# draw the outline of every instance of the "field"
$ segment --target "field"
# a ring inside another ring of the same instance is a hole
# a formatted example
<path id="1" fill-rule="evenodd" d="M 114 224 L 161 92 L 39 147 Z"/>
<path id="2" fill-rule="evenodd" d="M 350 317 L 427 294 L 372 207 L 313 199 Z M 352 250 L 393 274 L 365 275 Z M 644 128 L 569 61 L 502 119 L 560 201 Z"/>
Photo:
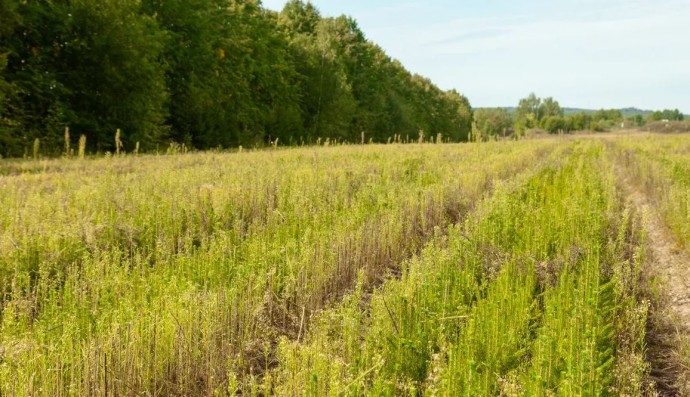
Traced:
<path id="1" fill-rule="evenodd" d="M 616 135 L 462 144 L 409 144 L 325 146 L 230 153 L 202 153 L 43 160 L 6 160 L 0 163 L 0 396 L 222 396 L 226 395 L 391 396 L 506 396 L 687 395 L 690 352 L 685 321 L 690 319 L 690 265 L 690 136 Z"/>

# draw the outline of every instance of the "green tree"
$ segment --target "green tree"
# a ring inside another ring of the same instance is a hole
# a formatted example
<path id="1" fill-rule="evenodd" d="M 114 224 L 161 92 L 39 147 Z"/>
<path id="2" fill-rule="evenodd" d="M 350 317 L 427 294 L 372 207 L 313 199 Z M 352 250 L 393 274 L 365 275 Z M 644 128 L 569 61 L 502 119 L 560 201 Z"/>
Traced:
<path id="1" fill-rule="evenodd" d="M 166 79 L 170 97 L 168 122 L 171 128 L 171 139 L 201 148 L 259 144 L 278 138 L 284 138 L 286 133 L 301 132 L 302 121 L 299 106 L 299 85 L 285 36 L 277 29 L 277 14 L 263 10 L 255 1 L 213 0 L 185 0 L 157 1 L 149 0 L 144 3 L 146 13 L 156 18 L 168 37 L 164 54 L 167 65 Z"/>
<path id="2" fill-rule="evenodd" d="M 670 121 L 680 121 L 684 120 L 684 115 L 677 109 L 665 109 L 661 111 L 656 111 L 648 116 L 651 121 L 669 120 Z"/>
<path id="3" fill-rule="evenodd" d="M 617 109 L 601 109 L 593 114 L 592 119 L 591 128 L 592 130 L 601 132 L 609 130 L 619 125 L 623 120 L 623 116 L 621 111 Z"/>
<path id="4" fill-rule="evenodd" d="M 21 142 L 15 136 L 16 129 L 16 124 L 20 122 L 10 112 L 9 102 L 11 97 L 16 94 L 16 86 L 6 79 L 5 74 L 9 55 L 12 50 L 9 41 L 20 22 L 20 18 L 17 12 L 18 2 L 13 0 L 3 0 L 0 4 L 0 156 L 5 156 L 20 155 L 22 148 Z"/>
<path id="5" fill-rule="evenodd" d="M 317 8 L 310 2 L 305 3 L 300 0 L 290 0 L 285 5 L 278 18 L 279 25 L 283 27 L 288 35 L 292 36 L 301 34 L 314 35 L 321 18 L 321 16 Z"/>
<path id="6" fill-rule="evenodd" d="M 10 20 L 9 24 L 2 23 L 2 44 L 6 65 L 3 74 L 5 88 L 3 110 L 4 135 L 7 139 L 4 151 L 6 155 L 21 155 L 35 138 L 40 138 L 47 152 L 60 153 L 61 144 L 66 117 L 69 112 L 66 99 L 67 89 L 59 78 L 59 57 L 64 45 L 68 10 L 66 4 L 47 2 L 26 2 L 14 3 L 10 1 L 2 5 L 8 8 L 9 14 L 2 13 L 3 22 Z"/>
<path id="7" fill-rule="evenodd" d="M 450 107 L 447 114 L 449 119 L 450 124 L 445 133 L 454 141 L 467 141 L 471 130 L 473 115 L 469 100 L 455 90 L 445 92 L 446 100 Z M 511 123 L 512 125 L 512 119 L 510 119 L 510 115 L 508 115 Z M 509 124 L 508 129 L 512 128 Z"/>
<path id="8" fill-rule="evenodd" d="M 64 127 L 71 127 L 73 138 L 85 133 L 90 148 L 113 150 L 115 130 L 120 129 L 126 150 L 139 142 L 144 150 L 169 139 L 203 149 L 220 146 L 259 145 L 277 139 L 288 144 L 328 137 L 354 142 L 365 136 L 381 142 L 396 134 L 414 139 L 422 129 L 428 137 L 437 134 L 455 140 L 466 140 L 471 127 L 472 111 L 467 98 L 454 91 L 442 91 L 428 79 L 410 73 L 365 36 L 354 19 L 344 16 L 323 19 L 313 4 L 290 0 L 280 13 L 265 10 L 257 0 L 105 0 L 35 1 L 5 0 L 0 3 L 0 154 L 16 156 L 27 152 L 35 138 L 40 138 L 44 153 L 62 154 Z"/>
<path id="9" fill-rule="evenodd" d="M 135 1 L 72 0 L 68 11 L 65 37 L 59 58 L 58 73 L 69 94 L 66 98 L 70 109 L 65 121 L 79 134 L 86 134 L 90 143 L 101 149 L 113 150 L 113 138 L 116 128 L 123 131 L 122 140 L 126 149 L 133 149 L 136 142 L 140 142 L 144 148 L 152 146 L 165 137 L 164 121 L 167 96 L 163 68 L 160 59 L 164 46 L 164 35 L 154 19 L 141 13 L 139 3 Z"/>
<path id="10" fill-rule="evenodd" d="M 251 66 L 253 78 L 251 84 L 252 99 L 257 104 L 258 112 L 253 115 L 254 119 L 258 121 L 254 128 L 265 142 L 278 138 L 285 143 L 296 142 L 297 138 L 303 134 L 303 117 L 300 105 L 300 94 L 299 84 L 300 78 L 294 66 L 294 60 L 289 50 L 287 37 L 279 33 L 277 15 L 272 13 L 263 13 L 260 8 L 253 8 L 254 16 L 249 18 L 252 22 L 249 37 L 254 38 L 252 42 L 254 46 Z"/>
<path id="11" fill-rule="evenodd" d="M 301 78 L 301 101 L 307 135 L 312 138 L 319 136 L 331 136 L 351 141 L 360 141 L 362 134 L 375 141 L 385 141 L 394 135 L 406 136 L 415 140 L 422 129 L 429 136 L 440 133 L 454 140 L 467 140 L 471 123 L 471 109 L 466 98 L 456 92 L 444 92 L 427 79 L 420 76 L 413 76 L 398 62 L 390 58 L 381 48 L 367 40 L 355 21 L 350 17 L 321 18 L 316 7 L 294 0 L 286 5 L 277 20 L 289 38 L 295 66 Z"/>
<path id="12" fill-rule="evenodd" d="M 165 31 L 168 38 L 164 52 L 167 65 L 166 84 L 170 93 L 170 100 L 168 122 L 171 128 L 171 139 L 201 148 L 237 144 L 241 111 L 238 107 L 249 102 L 249 87 L 244 79 L 245 71 L 240 61 L 232 71 L 228 64 L 232 58 L 241 57 L 250 50 L 243 48 L 234 48 L 245 41 L 230 34 L 226 21 L 240 27 L 230 16 L 230 2 L 207 0 L 181 0 L 159 1 L 144 1 L 146 12 L 155 18 Z"/>
<path id="13" fill-rule="evenodd" d="M 160 58 L 161 38 L 155 22 L 141 13 L 137 1 L 114 1 L 76 0 L 68 2 L 53 2 L 47 1 L 21 2 L 15 11 L 22 18 L 10 39 L 3 39 L 3 44 L 10 48 L 5 76 L 15 88 L 15 93 L 6 104 L 15 119 L 13 135 L 19 139 L 25 147 L 38 137 L 49 152 L 61 153 L 63 145 L 63 131 L 66 126 L 72 127 L 76 137 L 83 133 L 88 136 L 88 144 L 108 150 L 114 145 L 113 138 L 116 129 L 123 129 L 123 141 L 131 147 L 135 139 L 144 145 L 155 141 L 161 132 L 166 95 L 162 77 Z"/>
<path id="14" fill-rule="evenodd" d="M 567 123 L 563 116 L 564 112 L 557 101 L 550 97 L 549 97 L 542 100 L 539 106 L 538 116 L 539 114 L 538 126 L 550 133 L 555 133 L 567 131 Z"/>
<path id="15" fill-rule="evenodd" d="M 565 123 L 567 131 L 581 131 L 590 129 L 592 119 L 591 115 L 584 112 L 580 112 L 576 113 L 570 114 L 565 118 Z"/>
<path id="16" fill-rule="evenodd" d="M 513 121 L 511 116 L 508 111 L 502 108 L 481 108 L 474 111 L 474 119 L 475 133 L 477 137 L 486 140 L 495 137 L 505 137 L 512 133 L 512 127 Z"/>
<path id="17" fill-rule="evenodd" d="M 352 94 L 352 89 L 348 80 L 347 69 L 342 57 L 342 51 L 335 19 L 319 19 L 312 32 L 309 28 L 311 24 L 296 22 L 292 18 L 299 20 L 312 20 L 318 11 L 297 1 L 289 2 L 278 18 L 278 22 L 290 38 L 289 44 L 299 83 L 301 103 L 301 111 L 304 118 L 304 139 L 312 142 L 321 137 L 330 137 L 347 138 L 356 107 L 356 101 Z M 298 27 L 297 31 L 292 31 L 292 27 Z"/>
<path id="18" fill-rule="evenodd" d="M 593 121 L 603 121 L 618 122 L 622 120 L 623 116 L 621 111 L 617 109 L 601 109 L 594 113 L 592 117 Z"/>
<path id="19" fill-rule="evenodd" d="M 643 126 L 645 124 L 645 120 L 643 116 L 639 114 L 635 114 L 625 119 L 625 124 L 630 126 L 639 127 Z"/>
<path id="20" fill-rule="evenodd" d="M 375 138 L 380 141 L 385 141 L 387 137 L 396 134 L 409 137 L 416 136 L 419 130 L 426 127 L 419 125 L 419 118 L 421 111 L 416 100 L 416 94 L 412 82 L 412 76 L 399 61 L 393 60 L 386 65 L 388 83 L 385 88 L 387 92 L 387 107 L 386 112 L 389 116 L 390 124 L 390 131 L 380 132 Z"/>
<path id="21" fill-rule="evenodd" d="M 558 102 L 551 97 L 549 97 L 542 100 L 539 106 L 538 112 L 539 120 L 549 116 L 554 117 L 564 117 L 564 111 L 560 106 Z"/>
<path id="22" fill-rule="evenodd" d="M 663 119 L 663 115 L 661 111 L 655 111 L 649 115 L 648 118 L 651 121 L 658 121 L 662 119 Z"/>
<path id="23" fill-rule="evenodd" d="M 568 132 L 568 124 L 565 118 L 558 116 L 549 115 L 544 117 L 540 122 L 541 128 L 552 134 L 564 132 Z"/>
<path id="24" fill-rule="evenodd" d="M 533 93 L 531 93 L 525 98 L 520 99 L 515 115 L 516 123 L 519 127 L 519 129 L 532 128 L 538 126 L 539 121 L 541 118 L 541 105 L 543 101 Z"/>

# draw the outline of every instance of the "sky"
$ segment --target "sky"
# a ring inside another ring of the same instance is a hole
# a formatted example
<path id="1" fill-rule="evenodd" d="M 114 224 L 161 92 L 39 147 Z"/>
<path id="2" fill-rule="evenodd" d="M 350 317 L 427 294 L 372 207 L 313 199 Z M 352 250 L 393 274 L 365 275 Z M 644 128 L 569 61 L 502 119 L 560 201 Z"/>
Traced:
<path id="1" fill-rule="evenodd" d="M 312 0 L 323 16 L 349 15 L 356 20 L 368 39 L 381 46 L 390 56 L 399 60 L 410 71 L 428 77 L 442 89 L 455 89 L 467 96 L 473 107 L 516 106 L 519 100 L 533 92 L 540 97 L 554 97 L 562 106 L 594 109 L 633 107 L 654 110 L 668 108 L 690 114 L 690 0 L 443 0 Z M 264 7 L 279 10 L 285 5 L 285 0 L 263 0 Z"/>

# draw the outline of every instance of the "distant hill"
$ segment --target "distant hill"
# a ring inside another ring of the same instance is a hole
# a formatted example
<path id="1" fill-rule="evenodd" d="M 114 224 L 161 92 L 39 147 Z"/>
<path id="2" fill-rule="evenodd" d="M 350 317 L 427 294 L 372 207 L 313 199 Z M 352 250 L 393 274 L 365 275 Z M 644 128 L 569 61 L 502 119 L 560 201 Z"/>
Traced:
<path id="1" fill-rule="evenodd" d="M 653 110 L 642 110 L 637 108 L 631 107 L 630 108 L 626 108 L 620 109 L 623 114 L 624 117 L 626 117 L 635 115 L 640 114 L 638 115 L 646 116 L 654 112 Z"/>
<path id="2" fill-rule="evenodd" d="M 636 115 L 640 115 L 646 117 L 654 112 L 653 110 L 645 110 L 633 107 L 629 107 L 625 108 L 619 108 L 623 116 L 627 118 L 628 117 Z M 582 112 L 587 113 L 594 113 L 598 110 L 589 109 L 573 108 L 563 108 L 565 115 Z M 684 116 L 687 120 L 690 116 L 690 115 L 685 114 Z M 515 109 L 513 106 L 513 111 Z"/>
<path id="3" fill-rule="evenodd" d="M 627 117 L 639 114 L 639 115 L 646 116 L 654 112 L 651 110 L 645 110 L 631 107 L 617 109 L 620 110 L 624 117 Z M 593 109 L 575 108 L 563 107 L 564 113 L 566 115 L 577 113 L 588 113 L 593 114 L 600 109 Z M 511 114 L 516 111 L 516 107 L 501 107 L 506 110 Z"/>
<path id="4" fill-rule="evenodd" d="M 624 117 L 638 115 L 646 116 L 654 112 L 651 110 L 646 110 L 640 109 L 633 107 L 628 107 L 626 108 L 621 108 L 617 110 L 620 110 Z M 565 115 L 582 112 L 587 113 L 595 113 L 598 109 L 592 109 L 570 108 L 563 108 Z"/>

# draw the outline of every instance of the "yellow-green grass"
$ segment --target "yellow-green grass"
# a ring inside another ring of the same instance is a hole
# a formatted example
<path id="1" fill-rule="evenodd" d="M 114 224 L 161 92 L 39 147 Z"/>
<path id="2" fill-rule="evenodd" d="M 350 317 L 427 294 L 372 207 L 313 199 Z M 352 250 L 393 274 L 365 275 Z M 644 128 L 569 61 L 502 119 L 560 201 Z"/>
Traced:
<path id="1" fill-rule="evenodd" d="M 652 303 L 647 329 L 649 336 L 649 357 L 652 367 L 652 376 L 659 384 L 659 388 L 668 394 L 686 395 L 690 389 L 690 341 L 687 326 L 687 312 L 684 298 L 687 294 L 686 276 L 688 268 L 688 252 L 690 240 L 690 140 L 688 135 L 641 135 L 631 139 L 619 139 L 608 143 L 614 153 L 622 183 L 633 201 L 640 201 L 648 214 L 650 235 L 655 236 L 647 242 L 650 252 L 645 293 Z"/>
<path id="2" fill-rule="evenodd" d="M 548 161 L 502 185 L 491 198 L 486 198 L 467 219 L 432 240 L 420 255 L 404 263 L 401 278 L 390 280 L 368 297 L 359 288 L 338 306 L 319 314 L 304 341 L 282 339 L 278 364 L 264 392 L 286 395 L 442 395 L 446 396 L 531 395 L 641 395 L 648 391 L 644 353 L 646 304 L 636 299 L 642 254 L 640 229 L 623 205 L 614 187 L 609 154 L 601 142 L 568 143 Z"/>
<path id="3" fill-rule="evenodd" d="M 283 387 L 274 383 L 282 365 L 276 352 L 281 339 L 303 342 L 320 310 L 351 299 L 348 290 L 368 294 L 378 285 L 408 269 L 405 261 L 423 248 L 429 240 L 441 239 L 449 226 L 464 219 L 503 182 L 539 167 L 553 151 L 565 155 L 558 141 L 477 144 L 473 145 L 402 145 L 308 148 L 227 154 L 217 153 L 14 162 L 1 165 L 0 184 L 0 285 L 2 308 L 0 335 L 0 395 L 203 395 L 243 393 L 272 393 Z"/>
<path id="4" fill-rule="evenodd" d="M 642 189 L 652 198 L 664 217 L 665 222 L 672 230 L 681 245 L 690 247 L 690 135 L 672 135 L 668 136 L 650 135 L 639 136 L 639 137 L 615 140 L 615 146 L 619 159 L 629 174 L 633 184 Z"/>

